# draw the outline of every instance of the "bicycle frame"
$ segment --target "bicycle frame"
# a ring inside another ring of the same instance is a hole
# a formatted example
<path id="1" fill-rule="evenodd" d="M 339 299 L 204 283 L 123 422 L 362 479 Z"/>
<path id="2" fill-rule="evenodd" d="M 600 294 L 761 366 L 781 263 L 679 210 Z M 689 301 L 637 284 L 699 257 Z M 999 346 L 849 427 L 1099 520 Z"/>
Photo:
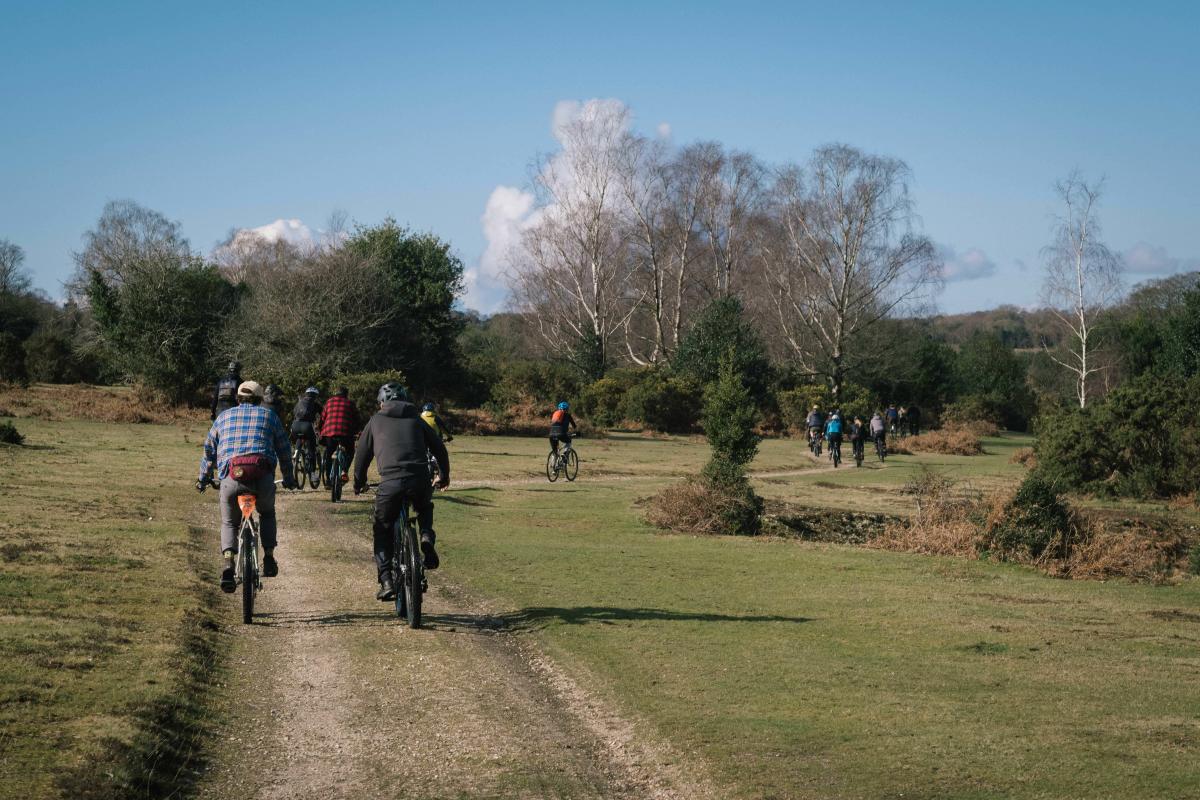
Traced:
<path id="1" fill-rule="evenodd" d="M 416 533 L 416 521 L 412 518 L 411 503 L 406 499 L 402 502 L 400 515 L 393 526 L 393 556 L 392 565 L 395 584 L 395 605 L 397 616 L 407 619 L 409 627 L 418 628 L 421 624 L 422 595 L 427 589 L 422 555 Z"/>

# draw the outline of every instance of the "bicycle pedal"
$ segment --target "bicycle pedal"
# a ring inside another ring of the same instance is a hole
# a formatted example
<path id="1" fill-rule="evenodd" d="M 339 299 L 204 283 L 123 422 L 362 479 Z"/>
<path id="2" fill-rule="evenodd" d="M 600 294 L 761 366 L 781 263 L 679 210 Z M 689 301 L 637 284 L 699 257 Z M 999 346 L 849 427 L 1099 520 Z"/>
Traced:
<path id="1" fill-rule="evenodd" d="M 426 580 L 422 579 L 421 584 L 421 590 L 423 593 L 428 591 L 428 584 Z"/>

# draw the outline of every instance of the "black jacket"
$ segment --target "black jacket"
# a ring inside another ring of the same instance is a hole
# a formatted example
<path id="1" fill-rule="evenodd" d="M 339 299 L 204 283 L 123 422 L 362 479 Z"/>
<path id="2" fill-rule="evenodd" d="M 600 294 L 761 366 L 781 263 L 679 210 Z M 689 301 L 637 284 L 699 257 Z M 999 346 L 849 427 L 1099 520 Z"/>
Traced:
<path id="1" fill-rule="evenodd" d="M 214 388 L 211 409 L 211 416 L 213 420 L 221 412 L 237 405 L 237 389 L 241 382 L 240 375 L 228 371 L 216 384 Z"/>
<path id="2" fill-rule="evenodd" d="M 293 420 L 302 422 L 315 423 L 322 410 L 322 406 L 320 402 L 312 396 L 306 394 L 301 396 L 295 405 L 293 411 Z"/>
<path id="3" fill-rule="evenodd" d="M 411 479 L 430 480 L 427 453 L 432 452 L 437 461 L 442 478 L 449 480 L 449 462 L 446 448 L 438 436 L 419 416 L 415 406 L 407 402 L 392 401 L 385 404 L 367 423 L 360 435 L 354 466 L 354 486 L 366 486 L 368 466 L 374 458 L 383 481 Z"/>

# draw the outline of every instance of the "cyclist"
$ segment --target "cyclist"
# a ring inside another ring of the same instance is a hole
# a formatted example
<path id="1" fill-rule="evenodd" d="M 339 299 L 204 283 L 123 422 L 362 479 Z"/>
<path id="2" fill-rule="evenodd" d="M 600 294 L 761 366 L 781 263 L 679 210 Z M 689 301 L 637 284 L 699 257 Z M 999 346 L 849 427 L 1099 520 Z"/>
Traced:
<path id="1" fill-rule="evenodd" d="M 915 436 L 919 436 L 920 426 L 920 419 L 921 415 L 920 410 L 915 404 L 908 407 L 906 417 L 908 421 L 909 431 L 910 435 Z"/>
<path id="2" fill-rule="evenodd" d="M 416 513 L 425 568 L 431 570 L 440 566 L 435 546 L 436 536 L 433 527 L 432 487 L 427 454 L 432 451 L 437 461 L 441 476 L 437 486 L 444 490 L 449 484 L 449 458 L 442 440 L 420 419 L 403 386 L 390 381 L 378 391 L 379 411 L 370 418 L 361 434 L 361 446 L 354 463 L 354 492 L 359 495 L 367 486 L 367 469 L 374 458 L 381 477 L 376 493 L 373 527 L 375 556 L 379 585 L 377 599 L 385 601 L 395 598 L 395 589 L 392 562 L 394 551 L 392 529 L 398 518 L 405 498 L 410 501 Z"/>
<path id="3" fill-rule="evenodd" d="M 213 390 L 210 419 L 215 421 L 218 415 L 224 411 L 237 405 L 237 391 L 241 382 L 240 372 L 241 366 L 238 361 L 231 361 L 228 366 L 226 374 L 219 378 Z"/>
<path id="4" fill-rule="evenodd" d="M 835 446 L 840 450 L 843 434 L 843 426 L 840 414 L 835 411 L 826 422 L 824 434 L 825 438 L 828 442 L 830 447 L 831 459 Z"/>
<path id="5" fill-rule="evenodd" d="M 277 540 L 274 473 L 277 463 L 283 470 L 283 488 L 295 488 L 291 465 L 291 449 L 286 432 L 278 418 L 261 405 L 264 389 L 252 380 L 238 385 L 236 395 L 240 404 L 220 414 L 207 435 L 196 487 L 201 493 L 207 488 L 214 466 L 220 481 L 221 543 L 223 562 L 220 584 L 223 591 L 232 593 L 236 587 L 234 561 L 237 545 L 237 525 L 241 517 L 237 501 L 239 492 L 255 493 L 261 521 L 261 533 L 264 550 L 263 577 L 275 577 L 278 573 L 278 564 L 274 556 Z M 240 481 L 230 475 L 231 465 L 245 471 Z"/>
<path id="6" fill-rule="evenodd" d="M 854 458 L 858 461 L 862 461 L 865 440 L 867 435 L 867 430 L 860 416 L 855 416 L 849 428 L 849 439 L 852 444 Z"/>
<path id="7" fill-rule="evenodd" d="M 811 443 L 815 439 L 821 436 L 825 426 L 825 416 L 820 410 L 818 405 L 814 405 L 807 418 L 806 423 L 808 430 L 808 437 Z"/>
<path id="8" fill-rule="evenodd" d="M 453 440 L 453 436 L 448 427 L 436 412 L 436 408 L 434 402 L 426 402 L 422 407 L 420 418 L 445 442 L 449 442 Z"/>
<path id="9" fill-rule="evenodd" d="M 315 462 L 317 439 L 315 426 L 319 423 L 322 413 L 322 406 L 320 402 L 320 392 L 316 387 L 310 386 L 298 400 L 293 410 L 292 421 L 290 431 L 293 444 L 301 440 L 307 440 L 309 444 L 307 455 L 306 471 L 311 474 L 315 471 Z"/>
<path id="10" fill-rule="evenodd" d="M 887 429 L 889 434 L 895 434 L 898 429 L 899 413 L 894 404 L 891 404 L 887 409 L 884 417 L 887 424 Z"/>
<path id="11" fill-rule="evenodd" d="M 340 385 L 325 405 L 321 417 L 320 441 L 325 446 L 326 464 L 332 464 L 333 455 L 338 445 L 344 446 L 347 454 L 347 465 L 353 461 L 355 454 L 355 438 L 360 428 L 359 415 L 355 404 L 348 397 L 348 388 Z M 340 479 L 344 482 L 348 480 L 348 476 L 344 471 Z"/>
<path id="12" fill-rule="evenodd" d="M 870 437 L 881 447 L 886 445 L 886 437 L 887 433 L 885 423 L 880 411 L 876 410 L 870 421 L 869 426 Z"/>
<path id="13" fill-rule="evenodd" d="M 571 428 L 578 434 L 578 429 L 575 421 L 569 411 L 569 404 L 565 401 L 560 401 L 552 415 L 549 431 L 549 439 L 552 450 L 556 455 L 559 451 L 559 441 L 569 448 L 571 442 Z"/>
<path id="14" fill-rule="evenodd" d="M 283 391 L 278 385 L 272 384 L 268 384 L 264 391 L 264 395 L 263 406 L 269 408 L 275 412 L 282 423 L 284 419 L 284 396 Z"/>

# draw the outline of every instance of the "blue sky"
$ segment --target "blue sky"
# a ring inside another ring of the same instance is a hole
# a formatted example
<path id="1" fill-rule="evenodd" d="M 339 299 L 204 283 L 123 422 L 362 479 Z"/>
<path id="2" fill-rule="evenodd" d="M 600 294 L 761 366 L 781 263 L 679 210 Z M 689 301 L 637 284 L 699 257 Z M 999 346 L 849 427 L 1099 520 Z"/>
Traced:
<path id="1" fill-rule="evenodd" d="M 196 249 L 207 252 L 232 229 L 292 218 L 318 229 L 336 208 L 367 224 L 388 216 L 448 238 L 469 268 L 477 265 L 486 245 L 480 216 L 497 186 L 525 186 L 532 158 L 555 147 L 549 120 L 559 101 L 614 97 L 628 104 L 645 132 L 667 122 L 675 143 L 714 138 L 773 162 L 805 159 L 816 145 L 838 140 L 908 161 L 924 232 L 952 252 L 958 269 L 985 277 L 949 282 L 939 306 L 950 311 L 1036 302 L 1040 280 L 1039 249 L 1049 240 L 1055 179 L 1075 167 L 1109 180 L 1102 213 L 1108 245 L 1132 256 L 1131 282 L 1200 265 L 1200 8 L 1194 3 L 508 3 L 69 3 L 0 1 L 0 236 L 23 246 L 37 285 L 57 297 L 83 233 L 95 223 L 106 200 L 128 197 L 180 221 Z M 494 308 L 499 290 L 484 286 L 471 295 L 473 304 Z"/>

